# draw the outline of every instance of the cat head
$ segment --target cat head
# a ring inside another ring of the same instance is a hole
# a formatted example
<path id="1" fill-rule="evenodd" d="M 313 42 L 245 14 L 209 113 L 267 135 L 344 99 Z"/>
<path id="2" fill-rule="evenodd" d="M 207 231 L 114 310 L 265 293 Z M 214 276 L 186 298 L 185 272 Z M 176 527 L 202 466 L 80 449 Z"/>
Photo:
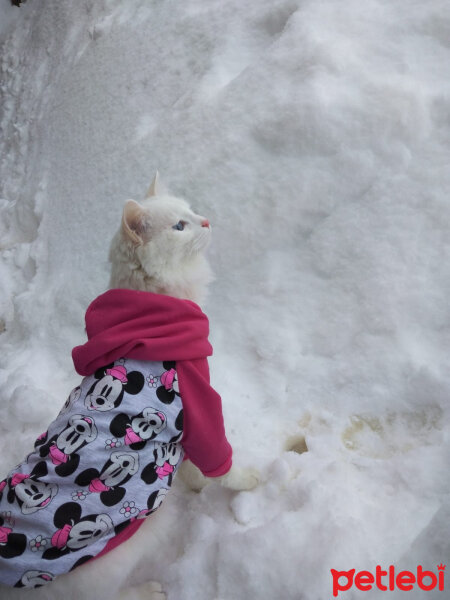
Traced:
<path id="1" fill-rule="evenodd" d="M 185 200 L 168 194 L 162 191 L 157 173 L 144 200 L 139 203 L 129 199 L 124 206 L 121 225 L 112 242 L 109 257 L 112 264 L 110 287 L 129 288 L 155 292 L 193 300 L 197 302 L 202 300 L 211 275 L 204 253 L 210 241 L 211 229 L 209 222 L 206 218 L 195 213 Z"/>

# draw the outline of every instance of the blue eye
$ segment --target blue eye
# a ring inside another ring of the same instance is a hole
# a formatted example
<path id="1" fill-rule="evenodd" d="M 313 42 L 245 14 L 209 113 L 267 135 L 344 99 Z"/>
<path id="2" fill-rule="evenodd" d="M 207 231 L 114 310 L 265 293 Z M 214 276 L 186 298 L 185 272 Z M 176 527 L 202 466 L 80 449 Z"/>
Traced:
<path id="1" fill-rule="evenodd" d="M 182 221 L 180 221 L 175 225 L 171 227 L 176 230 L 183 231 L 184 229 L 185 223 Z"/>

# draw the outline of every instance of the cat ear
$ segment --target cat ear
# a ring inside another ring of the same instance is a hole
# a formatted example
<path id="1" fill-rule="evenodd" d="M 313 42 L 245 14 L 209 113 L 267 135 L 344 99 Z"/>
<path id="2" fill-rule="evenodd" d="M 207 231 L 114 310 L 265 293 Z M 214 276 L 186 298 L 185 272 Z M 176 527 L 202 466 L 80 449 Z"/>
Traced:
<path id="1" fill-rule="evenodd" d="M 144 237 L 147 229 L 146 216 L 144 209 L 138 203 L 133 200 L 128 200 L 124 206 L 122 220 L 122 230 L 126 236 L 136 245 L 141 245 L 144 241 Z"/>
<path id="2" fill-rule="evenodd" d="M 147 192 L 146 197 L 147 198 L 157 195 L 159 190 L 160 185 L 159 178 L 159 173 L 160 172 L 156 171 L 154 178 Z"/>

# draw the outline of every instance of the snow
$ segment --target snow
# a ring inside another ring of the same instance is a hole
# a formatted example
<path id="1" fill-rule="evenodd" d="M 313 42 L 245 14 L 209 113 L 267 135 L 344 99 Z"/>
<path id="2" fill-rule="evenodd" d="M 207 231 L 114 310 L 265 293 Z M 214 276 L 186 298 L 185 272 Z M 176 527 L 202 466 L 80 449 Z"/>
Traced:
<path id="1" fill-rule="evenodd" d="M 374 570 L 377 564 L 415 571 L 418 563 L 431 570 L 449 558 L 450 518 L 448 463 L 449 450 L 450 234 L 450 109 L 450 13 L 444 0 L 343 0 L 185 1 L 181 2 L 35 0 L 14 8 L 5 1 L 0 8 L 1 77 L 0 144 L 0 241 L 1 444 L 0 465 L 3 474 L 22 459 L 78 381 L 69 356 L 72 347 L 84 341 L 83 316 L 89 301 L 106 289 L 108 278 L 107 250 L 126 198 L 141 199 L 157 168 L 173 193 L 185 197 L 212 222 L 214 241 L 209 255 L 216 275 L 207 306 L 215 354 L 211 362 L 213 384 L 222 394 L 228 434 L 238 465 L 259 467 L 263 482 L 252 492 L 233 493 L 212 482 L 199 494 L 188 491 L 180 480 L 159 512 L 130 541 L 110 555 L 33 593 L 33 599 L 86 598 L 109 599 L 111 591 L 131 582 L 160 579 L 170 600 L 322 600 L 332 597 L 331 570 Z M 149 554 L 145 538 L 159 535 L 159 553 Z M 1 590 L 2 599 L 26 597 L 26 592 Z M 338 596 L 352 600 L 362 596 L 354 588 Z M 373 591 L 369 597 L 383 599 L 387 593 Z M 443 597 L 438 591 L 425 593 L 428 599 Z M 407 598 L 424 598 L 418 589 Z M 390 591 L 393 600 L 405 594 Z"/>

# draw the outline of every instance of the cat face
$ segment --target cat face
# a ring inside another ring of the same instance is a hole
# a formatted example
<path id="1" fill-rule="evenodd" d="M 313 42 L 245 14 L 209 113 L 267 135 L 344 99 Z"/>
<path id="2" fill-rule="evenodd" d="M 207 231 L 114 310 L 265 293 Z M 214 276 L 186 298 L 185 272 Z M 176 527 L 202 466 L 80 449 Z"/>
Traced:
<path id="1" fill-rule="evenodd" d="M 206 218 L 193 212 L 186 201 L 172 196 L 160 196 L 144 200 L 139 204 L 131 200 L 125 205 L 123 221 L 124 234 L 137 243 L 137 255 L 142 259 L 143 267 L 149 250 L 153 257 L 158 256 L 169 263 L 171 257 L 178 261 L 187 257 L 191 257 L 205 250 L 210 240 L 211 230 L 209 222 Z"/>
<path id="2" fill-rule="evenodd" d="M 206 218 L 194 212 L 185 200 L 160 192 L 157 185 L 157 177 L 155 177 L 146 199 L 138 203 L 133 200 L 127 201 L 124 207 L 121 226 L 112 243 L 109 257 L 112 264 L 110 287 L 130 288 L 166 294 L 199 302 L 203 299 L 207 285 L 211 279 L 211 273 L 204 252 L 210 241 L 211 229 L 209 222 Z"/>
<path id="3" fill-rule="evenodd" d="M 204 217 L 193 212 L 185 200 L 171 196 L 157 196 L 138 203 L 130 199 L 125 205 L 122 222 L 122 234 L 128 241 L 133 243 L 135 254 L 144 270 L 149 276 L 160 275 L 164 270 L 171 274 L 178 272 L 204 251 L 210 242 L 211 228 L 208 220 Z"/>

